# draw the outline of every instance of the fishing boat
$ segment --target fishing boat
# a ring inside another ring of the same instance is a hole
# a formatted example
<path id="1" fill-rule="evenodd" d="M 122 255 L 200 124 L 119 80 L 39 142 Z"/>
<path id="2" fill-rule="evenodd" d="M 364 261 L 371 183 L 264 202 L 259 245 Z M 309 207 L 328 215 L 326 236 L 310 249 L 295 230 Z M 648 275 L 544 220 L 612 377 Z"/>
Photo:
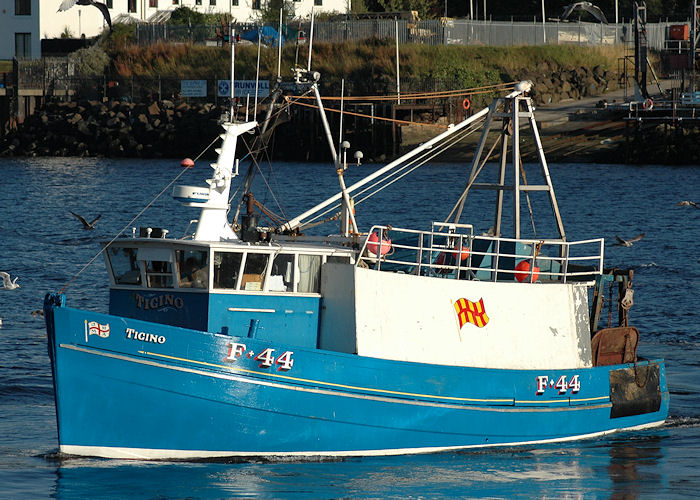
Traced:
<path id="1" fill-rule="evenodd" d="M 596 437 L 622 430 L 639 430 L 662 425 L 668 416 L 669 397 L 663 360 L 638 357 L 639 331 L 628 323 L 633 300 L 632 271 L 604 268 L 604 239 L 568 242 L 538 131 L 528 85 L 520 85 L 494 103 L 352 185 L 345 186 L 343 154 L 332 153 L 340 190 L 305 213 L 276 226 L 259 224 L 259 206 L 251 195 L 240 226 L 228 220 L 231 182 L 235 174 L 237 137 L 256 128 L 256 122 L 225 123 L 217 162 L 203 186 L 177 186 L 172 193 L 176 200 L 201 212 L 193 235 L 179 239 L 163 228 L 148 227 L 102 245 L 109 277 L 109 311 L 101 313 L 68 307 L 65 293 L 47 293 L 44 306 L 54 386 L 60 451 L 64 454 L 137 459 L 207 459 L 221 457 L 307 458 L 410 454 L 495 446 L 528 445 Z M 356 195 L 386 176 L 399 175 L 428 161 L 478 124 L 484 126 L 463 189 L 450 214 L 423 228 L 381 224 L 359 228 L 352 208 Z M 555 230 L 553 237 L 524 237 L 520 213 L 535 194 L 547 197 Z M 494 210 L 489 232 L 462 220 L 467 196 L 478 190 L 494 196 Z M 519 148 L 522 134 L 532 135 L 538 160 L 526 178 Z M 305 229 L 330 212 L 341 226 L 328 236 L 305 234 Z M 618 320 L 599 327 L 607 306 Z M 312 89 L 319 77 L 306 75 Z M 495 149 L 499 161 L 488 161 Z"/>

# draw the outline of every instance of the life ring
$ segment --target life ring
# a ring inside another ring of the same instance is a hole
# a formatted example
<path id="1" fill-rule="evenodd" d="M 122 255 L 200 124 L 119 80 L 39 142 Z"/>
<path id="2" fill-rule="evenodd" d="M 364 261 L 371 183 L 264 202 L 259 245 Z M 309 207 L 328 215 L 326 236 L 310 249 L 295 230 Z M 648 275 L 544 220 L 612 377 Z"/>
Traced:
<path id="1" fill-rule="evenodd" d="M 654 105 L 653 101 L 651 98 L 647 98 L 643 103 L 643 109 L 648 110 L 649 110 L 653 109 L 653 105 Z"/>
<path id="2" fill-rule="evenodd" d="M 468 97 L 464 99 L 462 104 L 465 111 L 470 109 L 470 104 L 471 104 L 469 99 Z"/>

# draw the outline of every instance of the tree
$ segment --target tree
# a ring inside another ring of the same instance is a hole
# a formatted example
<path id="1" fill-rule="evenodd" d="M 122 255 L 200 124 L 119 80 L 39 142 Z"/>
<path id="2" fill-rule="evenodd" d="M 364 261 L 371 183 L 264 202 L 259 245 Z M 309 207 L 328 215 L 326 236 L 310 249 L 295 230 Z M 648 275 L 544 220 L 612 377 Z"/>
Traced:
<path id="1" fill-rule="evenodd" d="M 262 24 L 277 26 L 279 22 L 280 9 L 282 9 L 282 23 L 286 24 L 292 20 L 295 16 L 295 11 L 293 3 L 291 0 L 260 0 L 263 2 L 257 18 L 257 23 Z"/>

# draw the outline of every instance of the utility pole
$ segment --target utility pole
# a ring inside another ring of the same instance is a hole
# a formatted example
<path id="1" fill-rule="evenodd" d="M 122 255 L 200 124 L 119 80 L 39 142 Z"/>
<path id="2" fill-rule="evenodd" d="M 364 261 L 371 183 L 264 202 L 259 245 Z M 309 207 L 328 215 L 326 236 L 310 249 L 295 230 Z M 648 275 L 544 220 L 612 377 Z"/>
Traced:
<path id="1" fill-rule="evenodd" d="M 543 32 L 543 41 L 545 45 L 547 43 L 546 36 L 546 26 L 545 9 L 544 0 L 542 0 L 541 4 L 542 12 Z"/>

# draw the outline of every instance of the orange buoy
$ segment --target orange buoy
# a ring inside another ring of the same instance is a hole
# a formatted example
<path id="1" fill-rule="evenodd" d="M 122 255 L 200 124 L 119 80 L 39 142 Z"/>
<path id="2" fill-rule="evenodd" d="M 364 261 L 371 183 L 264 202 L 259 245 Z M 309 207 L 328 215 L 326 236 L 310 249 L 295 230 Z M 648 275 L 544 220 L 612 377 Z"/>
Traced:
<path id="1" fill-rule="evenodd" d="M 368 251 L 375 256 L 379 255 L 383 256 L 387 254 L 391 249 L 391 240 L 386 237 L 382 237 L 381 242 L 379 240 L 379 234 L 375 231 L 369 236 L 367 246 Z"/>
<path id="2" fill-rule="evenodd" d="M 461 252 L 440 252 L 436 258 L 435 263 L 438 266 L 455 266 L 457 263 L 457 259 L 463 261 L 467 259 L 469 255 L 469 248 L 462 246 L 461 248 Z M 450 271 L 450 268 L 438 270 L 442 273 L 446 273 Z"/>
<path id="3" fill-rule="evenodd" d="M 469 110 L 471 104 L 469 99 L 468 97 L 464 99 L 462 104 L 464 109 L 467 110 Z"/>
<path id="4" fill-rule="evenodd" d="M 460 260 L 463 261 L 467 259 L 469 255 L 469 248 L 462 245 L 460 255 Z M 457 257 L 457 252 L 454 252 L 453 255 L 456 259 Z"/>
<path id="5" fill-rule="evenodd" d="M 530 262 L 526 260 L 521 260 L 515 267 L 516 272 L 514 277 L 521 283 L 525 282 L 530 276 Z M 530 282 L 536 281 L 539 276 L 540 267 L 534 266 L 532 270 L 532 278 Z"/>
<path id="6" fill-rule="evenodd" d="M 186 158 L 181 161 L 181 166 L 184 168 L 191 168 L 194 166 L 194 162 L 193 160 L 189 158 Z"/>

